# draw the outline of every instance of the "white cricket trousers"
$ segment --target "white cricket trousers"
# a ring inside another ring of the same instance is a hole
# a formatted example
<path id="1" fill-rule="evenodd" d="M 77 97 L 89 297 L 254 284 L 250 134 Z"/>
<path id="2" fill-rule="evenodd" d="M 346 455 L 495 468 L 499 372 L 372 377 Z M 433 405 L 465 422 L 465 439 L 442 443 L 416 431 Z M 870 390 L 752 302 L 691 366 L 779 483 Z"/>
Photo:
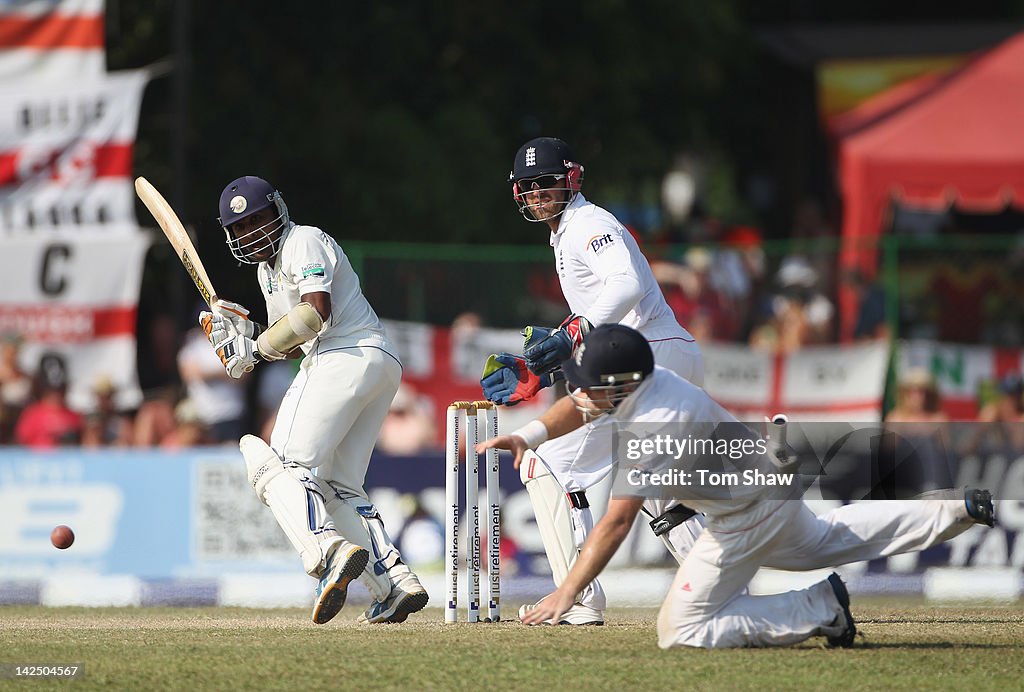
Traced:
<path id="1" fill-rule="evenodd" d="M 705 527 L 678 570 L 658 616 L 658 643 L 661 648 L 684 646 L 708 648 L 786 646 L 816 635 L 836 636 L 844 629 L 835 622 L 842 610 L 826 580 L 807 589 L 771 595 L 753 596 L 742 592 L 761 566 L 797 571 L 818 569 L 924 549 L 952 538 L 973 525 L 963 500 L 873 501 L 843 506 L 817 517 L 801 500 L 760 502 L 748 509 L 725 517 L 707 517 Z"/>
<path id="2" fill-rule="evenodd" d="M 364 482 L 369 460 L 384 420 L 401 380 L 401 367 L 395 358 L 379 348 L 367 347 L 324 348 L 319 346 L 307 356 L 282 401 L 269 444 L 285 462 L 293 462 L 310 469 L 317 469 L 316 475 L 322 480 L 331 482 L 352 495 L 365 498 Z"/>

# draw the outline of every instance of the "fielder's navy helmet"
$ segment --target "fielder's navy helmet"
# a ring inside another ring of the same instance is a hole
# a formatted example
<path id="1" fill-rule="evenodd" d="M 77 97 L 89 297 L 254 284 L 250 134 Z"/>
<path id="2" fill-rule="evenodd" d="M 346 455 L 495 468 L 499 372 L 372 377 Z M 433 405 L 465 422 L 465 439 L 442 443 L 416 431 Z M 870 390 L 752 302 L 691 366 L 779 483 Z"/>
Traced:
<path id="1" fill-rule="evenodd" d="M 606 324 L 595 328 L 589 332 L 571 358 L 565 361 L 561 367 L 566 379 L 567 390 L 577 409 L 587 421 L 613 411 L 654 371 L 654 356 L 649 343 L 638 331 L 620 324 Z"/>
<path id="2" fill-rule="evenodd" d="M 652 373 L 654 368 L 654 357 L 649 342 L 636 330 L 622 324 L 604 324 L 591 330 L 572 356 L 562 364 L 562 369 L 568 383 L 575 388 L 589 388 L 639 382 Z"/>

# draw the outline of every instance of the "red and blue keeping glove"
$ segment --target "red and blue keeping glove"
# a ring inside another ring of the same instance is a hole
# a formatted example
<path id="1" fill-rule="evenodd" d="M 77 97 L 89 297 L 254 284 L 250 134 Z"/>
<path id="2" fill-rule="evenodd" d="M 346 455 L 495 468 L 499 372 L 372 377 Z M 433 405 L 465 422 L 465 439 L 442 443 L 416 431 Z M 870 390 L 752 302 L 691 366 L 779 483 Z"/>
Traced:
<path id="1" fill-rule="evenodd" d="M 499 354 L 492 354 L 485 364 L 481 382 L 485 398 L 494 403 L 511 406 L 534 397 L 539 391 L 562 379 L 561 372 L 557 368 L 564 359 L 556 360 L 554 368 L 547 372 L 538 373 L 530 368 L 526 358 L 503 352 Z M 524 337 L 524 354 L 547 341 L 551 344 L 557 343 L 550 338 L 561 329 L 528 326 L 520 332 Z M 563 328 L 574 319 L 580 319 L 589 332 L 589 324 L 585 319 L 569 317 L 563 324 Z"/>
<path id="2" fill-rule="evenodd" d="M 481 381 L 485 399 L 497 404 L 511 406 L 532 398 L 542 389 L 547 387 L 560 379 L 560 371 L 540 376 L 533 374 L 527 367 L 523 358 L 509 353 L 491 354 L 485 364 Z"/>
<path id="3" fill-rule="evenodd" d="M 525 338 L 523 358 L 530 372 L 539 376 L 545 375 L 559 368 L 562 362 L 571 357 L 576 348 L 580 345 L 593 326 L 585 317 L 571 315 L 556 329 L 531 326 L 526 327 L 522 333 Z"/>

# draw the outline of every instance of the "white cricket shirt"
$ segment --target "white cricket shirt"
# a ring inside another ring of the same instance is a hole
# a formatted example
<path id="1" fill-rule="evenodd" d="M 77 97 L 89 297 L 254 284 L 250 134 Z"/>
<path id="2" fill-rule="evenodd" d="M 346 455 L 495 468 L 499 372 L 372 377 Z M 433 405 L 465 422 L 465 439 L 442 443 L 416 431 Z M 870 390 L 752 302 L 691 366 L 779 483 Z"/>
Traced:
<path id="1" fill-rule="evenodd" d="M 558 230 L 549 236 L 562 291 L 572 313 L 586 317 L 593 325 L 618 322 L 644 332 L 644 327 L 657 322 L 675 323 L 675 317 L 668 305 L 647 261 L 631 234 L 610 212 L 586 200 L 580 192 L 561 215 Z"/>
<path id="2" fill-rule="evenodd" d="M 318 340 L 324 348 L 341 348 L 353 346 L 379 347 L 395 357 L 395 352 L 388 340 L 382 324 L 361 291 L 358 277 L 338 243 L 319 228 L 294 224 L 285 230 L 281 248 L 272 267 L 266 262 L 260 263 L 256 272 L 267 307 L 268 318 L 270 325 L 284 315 L 300 302 L 300 295 L 316 292 L 328 292 L 331 296 L 332 312 L 318 338 L 307 342 L 300 347 L 308 354 Z"/>

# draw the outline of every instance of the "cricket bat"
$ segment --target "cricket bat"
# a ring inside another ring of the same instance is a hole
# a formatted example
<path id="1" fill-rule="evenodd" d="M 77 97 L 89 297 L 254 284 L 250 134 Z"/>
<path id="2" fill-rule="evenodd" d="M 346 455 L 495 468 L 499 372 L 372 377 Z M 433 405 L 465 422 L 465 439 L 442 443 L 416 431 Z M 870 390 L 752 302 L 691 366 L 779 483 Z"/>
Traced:
<path id="1" fill-rule="evenodd" d="M 153 185 L 142 176 L 135 179 L 136 193 L 160 226 L 202 296 L 211 309 L 218 297 L 202 262 L 190 238 L 178 217 L 165 199 Z"/>

